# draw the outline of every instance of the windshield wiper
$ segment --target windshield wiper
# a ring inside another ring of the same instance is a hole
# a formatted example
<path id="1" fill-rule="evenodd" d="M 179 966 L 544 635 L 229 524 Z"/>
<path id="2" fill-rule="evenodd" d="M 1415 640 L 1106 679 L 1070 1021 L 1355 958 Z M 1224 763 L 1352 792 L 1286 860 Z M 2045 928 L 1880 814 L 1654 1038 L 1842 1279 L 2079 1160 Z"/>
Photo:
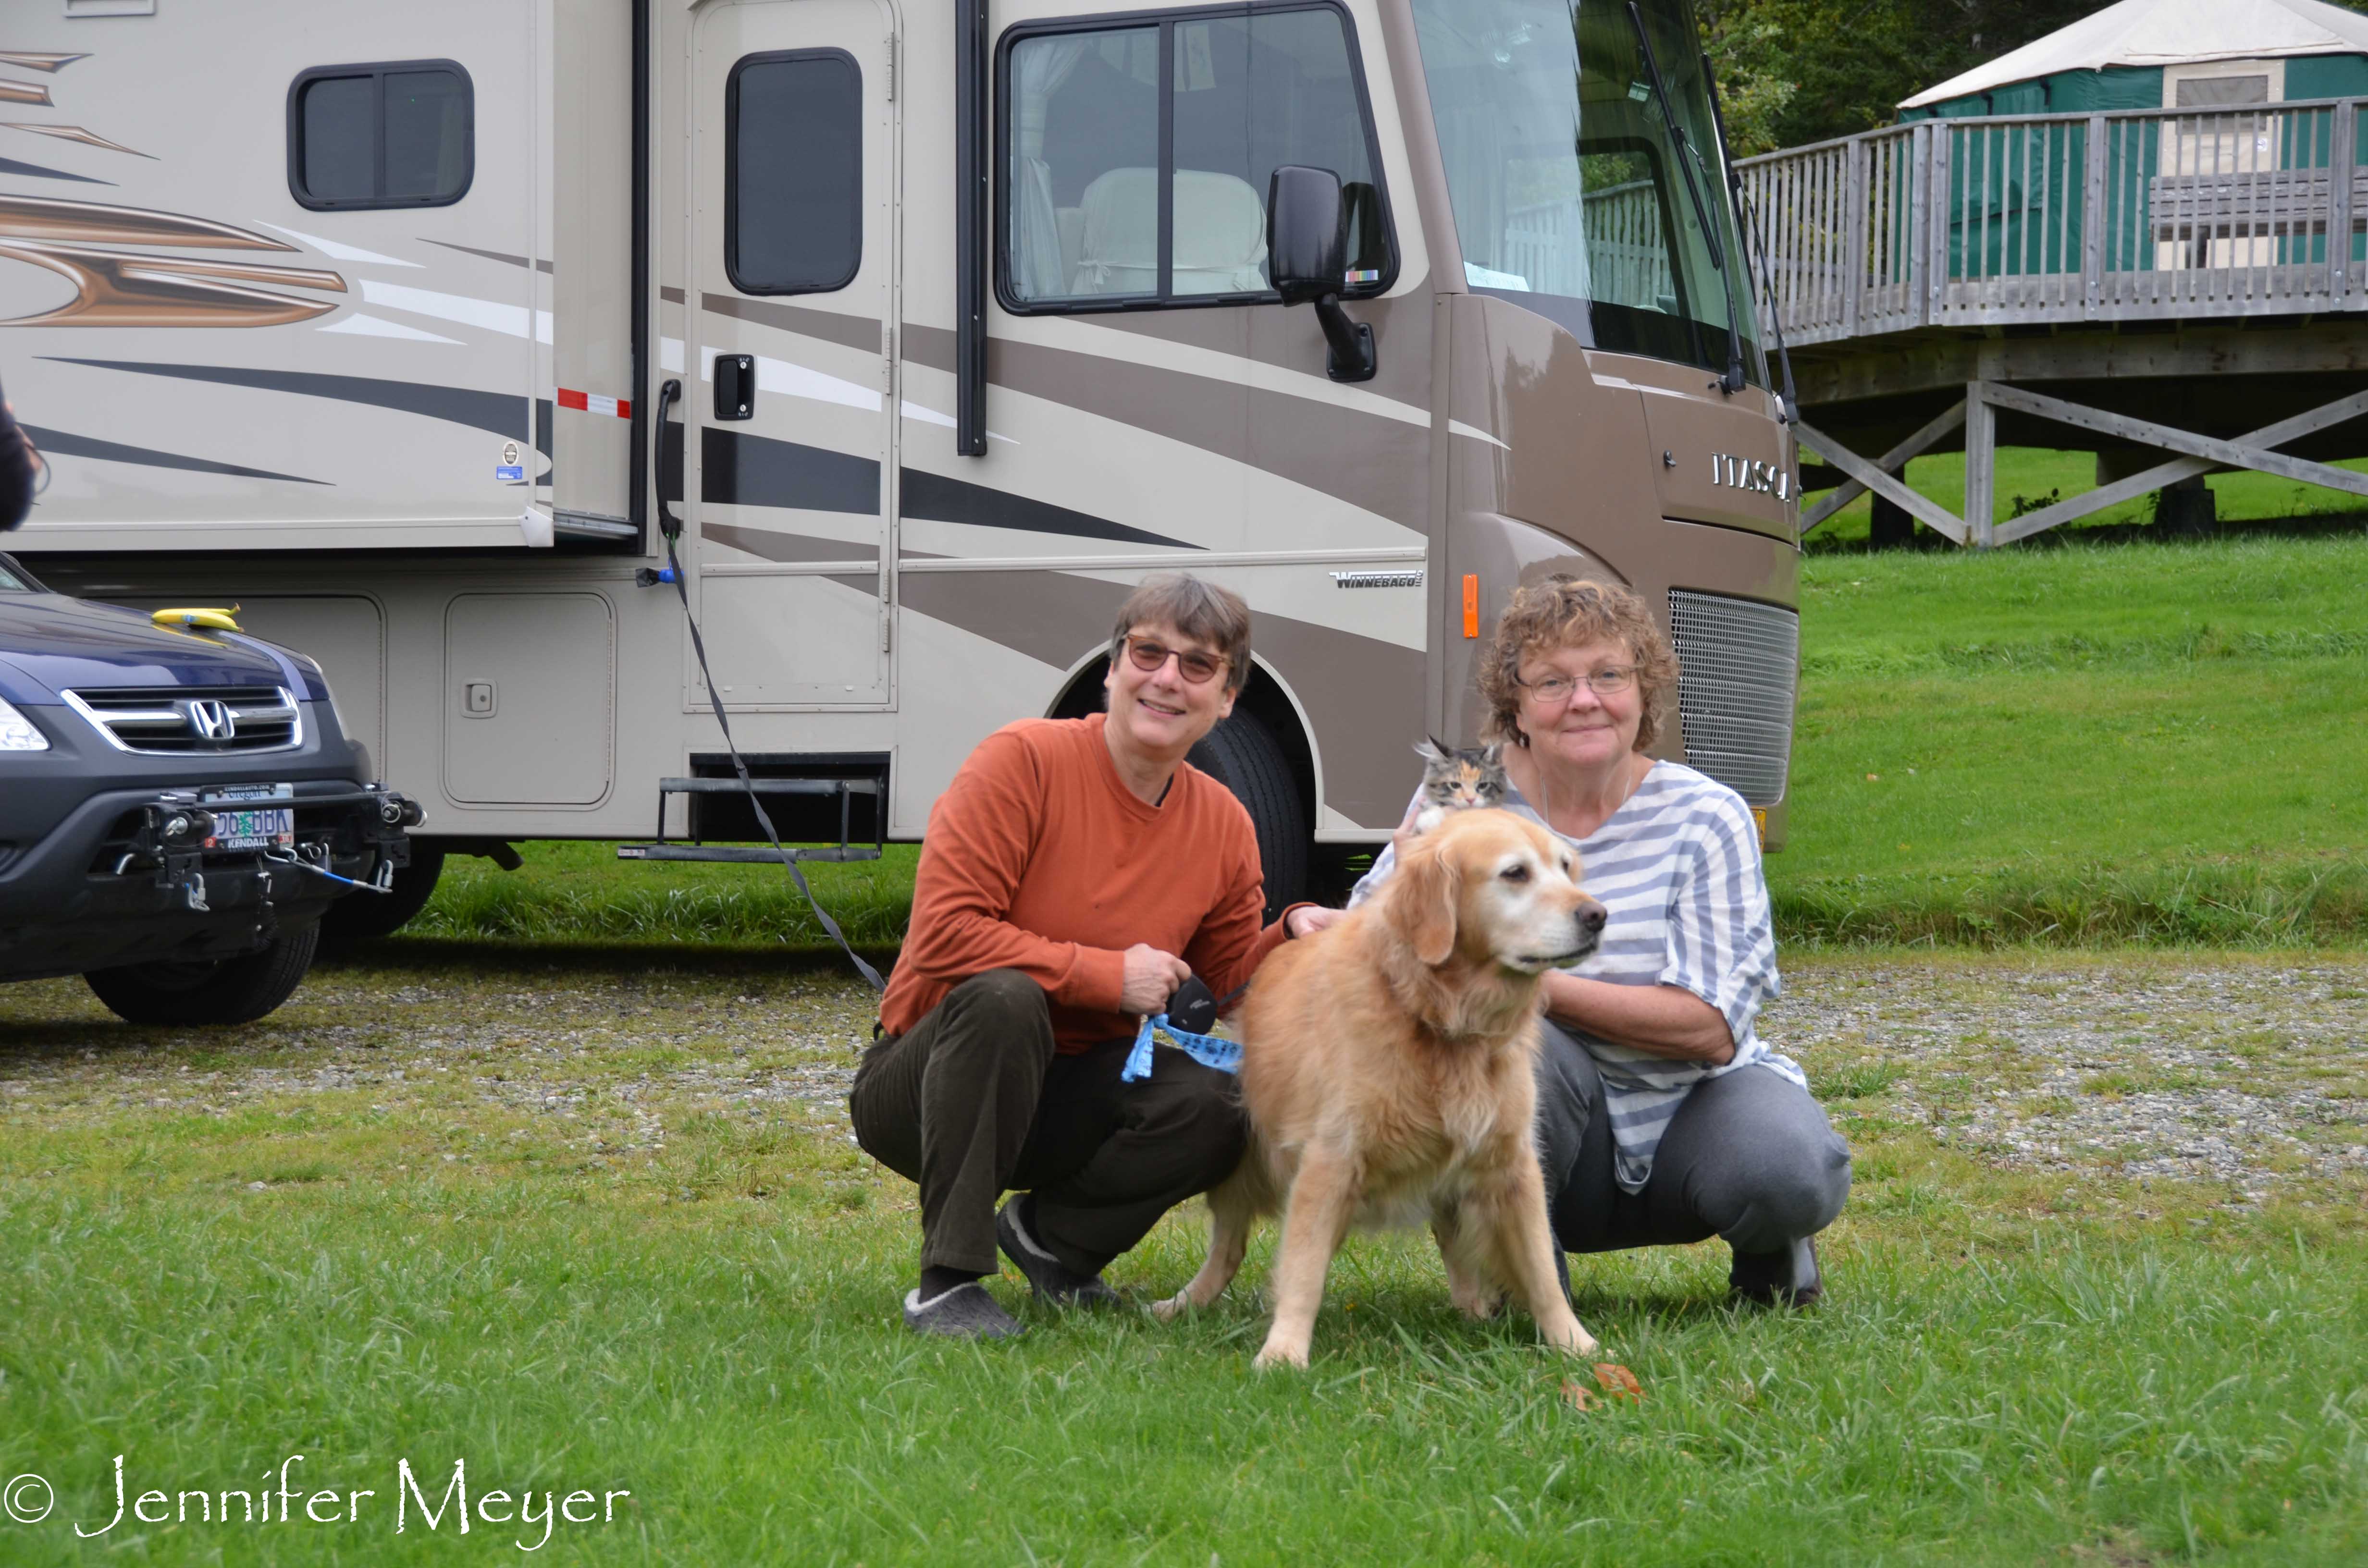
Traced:
<path id="1" fill-rule="evenodd" d="M 1788 424 L 1797 420 L 1797 403 L 1792 366 L 1782 336 L 1778 304 L 1774 298 L 1764 239 L 1759 234 L 1755 213 L 1733 159 L 1725 127 L 1718 90 L 1709 56 L 1704 52 L 1700 60 L 1710 96 L 1722 165 L 1727 172 L 1730 193 L 1741 232 L 1738 244 L 1758 258 L 1761 285 L 1771 312 L 1768 324 L 1773 335 L 1782 382 L 1780 419 Z"/>
<path id="2" fill-rule="evenodd" d="M 1695 169 L 1700 161 L 1679 120 L 1637 4 L 1630 0 L 1627 8 L 1646 71 L 1706 245 L 1712 266 L 1721 276 L 1727 311 L 1727 368 L 1718 386 L 1727 396 L 1741 392 L 1746 381 L 1733 278 L 1724 265 L 1723 251 Z"/>

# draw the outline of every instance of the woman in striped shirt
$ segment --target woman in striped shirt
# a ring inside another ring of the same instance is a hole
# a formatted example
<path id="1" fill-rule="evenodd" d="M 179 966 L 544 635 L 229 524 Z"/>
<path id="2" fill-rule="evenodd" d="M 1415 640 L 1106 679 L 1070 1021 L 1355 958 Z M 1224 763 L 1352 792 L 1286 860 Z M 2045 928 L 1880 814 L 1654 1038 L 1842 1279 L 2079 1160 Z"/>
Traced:
<path id="1" fill-rule="evenodd" d="M 1837 1216 L 1849 1191 L 1850 1156 L 1793 1062 L 1770 1051 L 1753 1030 L 1761 1004 L 1780 991 L 1769 903 L 1752 814 L 1736 792 L 1686 766 L 1647 756 L 1670 715 L 1679 666 L 1668 641 L 1637 597 L 1618 586 L 1559 576 L 1515 592 L 1479 667 L 1489 738 L 1504 742 L 1508 808 L 1543 823 L 1579 851 L 1584 883 L 1610 915 L 1597 952 L 1547 980 L 1538 1137 L 1554 1228 L 1564 1249 L 1587 1253 L 1725 1238 L 1734 1249 L 1730 1285 L 1745 1300 L 1807 1305 L 1823 1293 L 1813 1237 Z M 1386 850 L 1350 898 L 1353 906 L 1390 876 L 1395 855 Z"/>

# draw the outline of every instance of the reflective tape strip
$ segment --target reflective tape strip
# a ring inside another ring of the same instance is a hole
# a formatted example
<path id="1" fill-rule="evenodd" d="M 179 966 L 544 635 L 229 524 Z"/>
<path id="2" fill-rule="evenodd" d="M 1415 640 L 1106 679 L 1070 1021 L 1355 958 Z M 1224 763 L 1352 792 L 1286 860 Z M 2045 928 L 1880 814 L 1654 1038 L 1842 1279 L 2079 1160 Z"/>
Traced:
<path id="1" fill-rule="evenodd" d="M 556 400 L 558 406 L 584 411 L 596 415 L 629 418 L 632 415 L 632 404 L 630 400 L 561 388 L 557 390 Z"/>

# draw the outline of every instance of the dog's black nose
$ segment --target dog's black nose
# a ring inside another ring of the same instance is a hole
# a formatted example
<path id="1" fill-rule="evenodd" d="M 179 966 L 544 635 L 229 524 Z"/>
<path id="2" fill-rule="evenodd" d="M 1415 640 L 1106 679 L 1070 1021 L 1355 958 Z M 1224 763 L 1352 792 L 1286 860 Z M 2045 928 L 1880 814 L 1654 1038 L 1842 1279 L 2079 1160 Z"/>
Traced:
<path id="1" fill-rule="evenodd" d="M 1607 922 L 1607 910 L 1599 903 L 1590 901 L 1579 907 L 1576 914 L 1576 918 L 1581 929 L 1592 936 L 1600 933 Z"/>

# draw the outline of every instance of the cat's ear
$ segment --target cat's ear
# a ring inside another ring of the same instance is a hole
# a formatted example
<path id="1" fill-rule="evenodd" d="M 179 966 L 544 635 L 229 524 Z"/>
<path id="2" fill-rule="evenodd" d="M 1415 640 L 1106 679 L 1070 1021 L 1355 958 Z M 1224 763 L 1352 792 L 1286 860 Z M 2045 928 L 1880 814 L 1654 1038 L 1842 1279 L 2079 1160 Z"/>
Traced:
<path id="1" fill-rule="evenodd" d="M 1492 742 L 1482 747 L 1482 754 L 1485 760 L 1492 766 L 1501 766 L 1504 748 L 1502 742 Z"/>
<path id="2" fill-rule="evenodd" d="M 1434 738 L 1427 737 L 1412 746 L 1417 755 L 1431 762 L 1444 762 L 1450 760 L 1450 753 Z"/>

